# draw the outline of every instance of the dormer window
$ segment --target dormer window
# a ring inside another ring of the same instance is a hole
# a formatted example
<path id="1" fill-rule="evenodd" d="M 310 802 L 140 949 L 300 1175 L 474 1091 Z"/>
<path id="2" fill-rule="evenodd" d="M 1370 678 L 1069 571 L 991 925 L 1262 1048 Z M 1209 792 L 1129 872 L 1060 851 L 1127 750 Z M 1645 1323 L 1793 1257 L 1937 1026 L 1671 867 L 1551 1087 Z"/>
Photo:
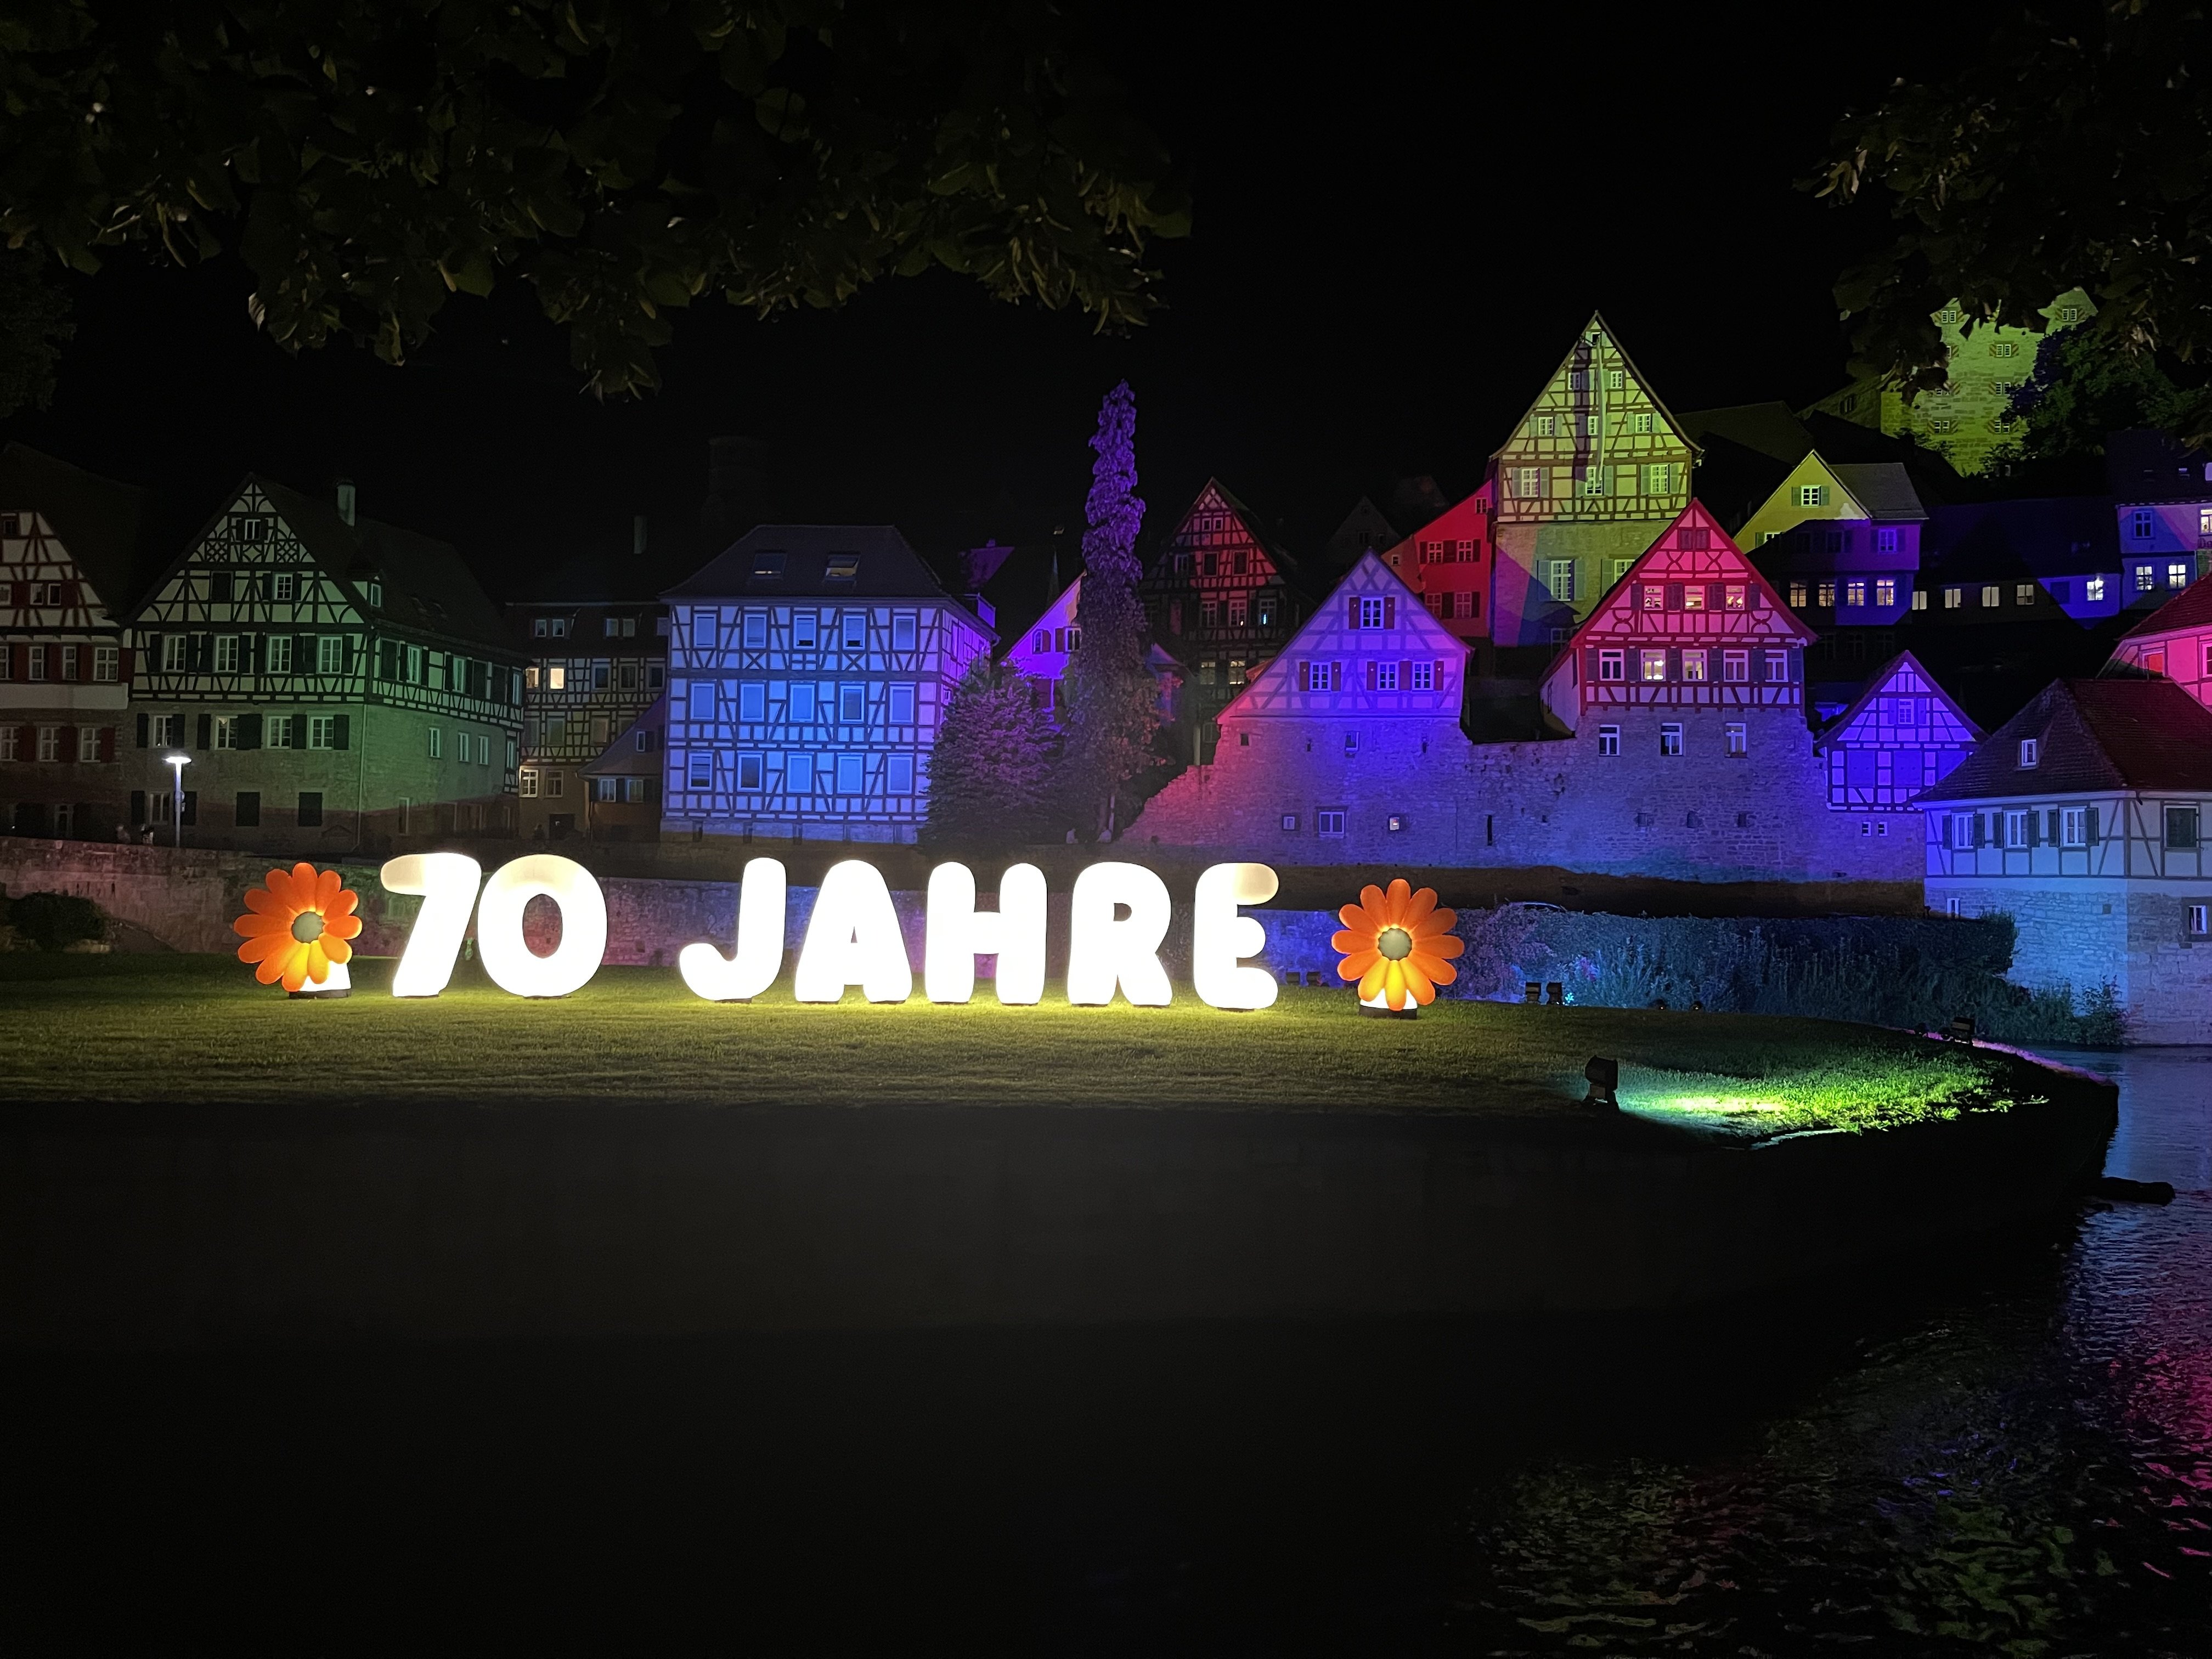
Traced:
<path id="1" fill-rule="evenodd" d="M 787 554 L 781 550 L 764 550 L 757 553 L 754 559 L 752 575 L 754 580 L 763 581 L 781 580 L 785 574 Z"/>
<path id="2" fill-rule="evenodd" d="M 363 591 L 367 605 L 372 609 L 382 609 L 384 601 L 383 586 L 380 576 L 369 576 L 364 580 Z"/>
<path id="3" fill-rule="evenodd" d="M 2039 764 L 2039 739 L 2031 738 L 2020 740 L 2019 748 L 2019 766 L 2022 769 L 2033 769 Z"/>
<path id="4" fill-rule="evenodd" d="M 860 556 L 854 553 L 833 553 L 828 556 L 824 574 L 825 583 L 848 586 L 856 580 Z"/>

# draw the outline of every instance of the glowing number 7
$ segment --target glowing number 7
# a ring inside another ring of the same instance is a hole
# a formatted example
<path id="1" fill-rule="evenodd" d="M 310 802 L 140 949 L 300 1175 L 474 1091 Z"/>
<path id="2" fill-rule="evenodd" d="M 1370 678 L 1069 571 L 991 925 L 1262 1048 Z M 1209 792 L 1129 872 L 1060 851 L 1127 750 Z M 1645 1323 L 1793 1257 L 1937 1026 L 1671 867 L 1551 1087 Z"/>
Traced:
<path id="1" fill-rule="evenodd" d="M 477 861 L 464 854 L 442 852 L 398 856 L 386 862 L 380 872 L 383 886 L 392 893 L 422 896 L 424 902 L 409 935 L 392 983 L 394 997 L 435 997 L 447 986 L 477 896 L 482 873 Z"/>

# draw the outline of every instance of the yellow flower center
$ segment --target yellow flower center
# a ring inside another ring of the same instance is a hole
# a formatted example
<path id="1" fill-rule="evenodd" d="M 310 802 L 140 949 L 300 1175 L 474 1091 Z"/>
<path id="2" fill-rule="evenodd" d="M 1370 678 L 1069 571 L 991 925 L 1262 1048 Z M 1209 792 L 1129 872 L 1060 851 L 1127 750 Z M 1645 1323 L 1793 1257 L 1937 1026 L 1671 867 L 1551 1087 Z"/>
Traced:
<path id="1" fill-rule="evenodd" d="M 1382 930 L 1376 939 L 1376 949 L 1382 957 L 1392 961 L 1402 960 L 1411 955 L 1413 946 L 1413 938 L 1406 928 L 1393 926 Z"/>
<path id="2" fill-rule="evenodd" d="M 311 943 L 321 937 L 325 931 L 324 919 L 319 913 L 310 910 L 300 913 L 291 924 L 290 931 L 292 938 L 301 943 Z"/>

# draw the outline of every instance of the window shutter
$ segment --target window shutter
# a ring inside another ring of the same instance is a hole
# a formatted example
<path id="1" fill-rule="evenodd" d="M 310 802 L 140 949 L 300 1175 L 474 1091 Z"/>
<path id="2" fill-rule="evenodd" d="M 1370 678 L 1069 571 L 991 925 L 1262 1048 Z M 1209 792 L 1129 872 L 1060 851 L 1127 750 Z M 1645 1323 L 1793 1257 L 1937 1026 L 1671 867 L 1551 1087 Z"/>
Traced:
<path id="1" fill-rule="evenodd" d="M 2030 848 L 2042 845 L 2042 814 L 2031 809 L 2027 814 L 2027 842 Z"/>
<path id="2" fill-rule="evenodd" d="M 1365 689 L 1370 691 L 1376 690 L 1378 679 L 1378 664 L 1375 659 L 1370 659 L 1365 663 Z"/>
<path id="3" fill-rule="evenodd" d="M 307 675 L 317 672 L 315 636 L 309 635 L 301 635 L 295 637 L 292 672 L 296 675 Z"/>
<path id="4" fill-rule="evenodd" d="M 1395 628 L 1396 624 L 1395 618 L 1395 595 L 1386 595 L 1383 601 L 1384 625 L 1386 629 Z"/>
<path id="5" fill-rule="evenodd" d="M 212 747 L 212 715 L 208 713 L 202 713 L 198 715 L 196 748 L 204 751 Z"/>
<path id="6" fill-rule="evenodd" d="M 2062 840 L 2061 816 L 2059 809 L 2049 809 L 2045 828 L 2045 839 L 2048 843 L 2056 846 L 2060 844 Z"/>
<path id="7" fill-rule="evenodd" d="M 74 726 L 64 725 L 58 731 L 58 756 L 60 762 L 72 763 L 78 760 L 78 731 Z"/>
<path id="8" fill-rule="evenodd" d="M 210 653 L 210 635 L 204 633 L 194 633 L 188 635 L 188 667 L 192 672 L 205 672 L 209 666 Z"/>
<path id="9" fill-rule="evenodd" d="M 347 750 L 349 745 L 349 714 L 342 713 L 335 716 L 333 722 L 332 749 L 341 750 Z"/>
<path id="10" fill-rule="evenodd" d="M 1359 625 L 1359 598 L 1355 595 L 1347 596 L 1347 611 L 1346 626 L 1356 630 Z"/>
<path id="11" fill-rule="evenodd" d="M 2100 809 L 2094 805 L 2086 809 L 2085 838 L 2087 844 L 2095 845 L 2100 842 Z"/>
<path id="12" fill-rule="evenodd" d="M 118 649 L 118 679 L 120 684 L 127 686 L 132 683 L 135 672 L 135 649 L 125 645 Z"/>
<path id="13" fill-rule="evenodd" d="M 142 712 L 136 716 L 136 746 L 142 749 L 149 746 L 149 715 Z"/>
<path id="14" fill-rule="evenodd" d="M 240 750 L 259 750 L 262 745 L 263 715 L 254 713 L 243 715 L 238 719 L 236 732 L 236 744 Z"/>
<path id="15" fill-rule="evenodd" d="M 143 789 L 131 791 L 129 810 L 130 822 L 134 825 L 143 824 L 146 822 L 147 798 L 146 792 Z"/>
<path id="16" fill-rule="evenodd" d="M 101 763 L 112 763 L 117 757 L 117 728 L 102 726 L 99 728 L 95 750 L 97 760 Z"/>

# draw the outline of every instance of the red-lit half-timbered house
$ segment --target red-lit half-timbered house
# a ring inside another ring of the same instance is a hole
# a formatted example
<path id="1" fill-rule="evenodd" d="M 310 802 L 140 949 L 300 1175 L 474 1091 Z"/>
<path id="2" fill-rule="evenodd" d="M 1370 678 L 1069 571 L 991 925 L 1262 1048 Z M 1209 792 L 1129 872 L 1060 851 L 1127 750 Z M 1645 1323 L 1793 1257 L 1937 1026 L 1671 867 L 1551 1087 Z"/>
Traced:
<path id="1" fill-rule="evenodd" d="M 2163 678 L 2180 686 L 2200 703 L 2212 708 L 2212 576 L 2197 580 L 2125 635 L 2113 653 L 2112 663 Z"/>
<path id="2" fill-rule="evenodd" d="M 1382 554 L 1384 562 L 1419 595 L 1424 605 L 1457 638 L 1468 642 L 1489 638 L 1489 605 L 1494 545 L 1494 483 L 1488 483 Z"/>
<path id="3" fill-rule="evenodd" d="M 107 840 L 127 831 L 129 789 L 118 757 L 132 678 L 131 652 L 123 617 L 151 574 L 144 553 L 145 496 L 135 489 L 92 475 L 13 443 L 0 453 L 0 828 L 18 835 Z"/>
<path id="4" fill-rule="evenodd" d="M 1906 817 L 1915 797 L 1954 769 L 1984 734 L 1909 651 L 1872 676 L 1866 690 L 1819 736 L 1815 747 L 1826 759 L 1829 810 L 1861 815 L 1861 833 L 1877 837 L 1896 832 L 1915 840 L 1918 825 Z"/>

